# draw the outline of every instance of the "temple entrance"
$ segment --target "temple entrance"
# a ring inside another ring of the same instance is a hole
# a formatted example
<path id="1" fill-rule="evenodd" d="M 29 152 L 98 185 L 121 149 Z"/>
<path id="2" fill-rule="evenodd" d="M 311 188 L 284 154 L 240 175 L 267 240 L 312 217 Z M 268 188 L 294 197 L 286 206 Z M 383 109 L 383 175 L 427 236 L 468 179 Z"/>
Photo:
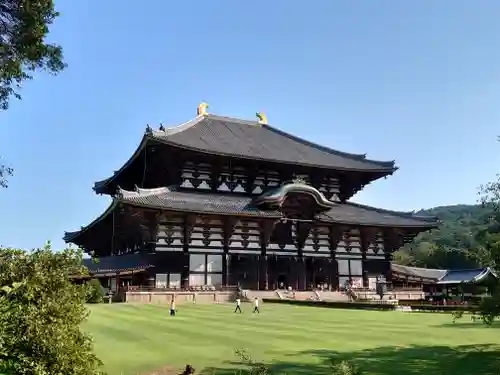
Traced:
<path id="1" fill-rule="evenodd" d="M 279 274 L 277 278 L 277 285 L 278 289 L 287 289 L 288 287 L 287 278 L 286 274 Z"/>
<path id="2" fill-rule="evenodd" d="M 306 276 L 307 284 L 306 286 L 308 290 L 325 288 L 325 289 L 330 287 L 331 268 L 331 264 L 329 263 L 327 258 L 305 258 L 306 268 Z"/>

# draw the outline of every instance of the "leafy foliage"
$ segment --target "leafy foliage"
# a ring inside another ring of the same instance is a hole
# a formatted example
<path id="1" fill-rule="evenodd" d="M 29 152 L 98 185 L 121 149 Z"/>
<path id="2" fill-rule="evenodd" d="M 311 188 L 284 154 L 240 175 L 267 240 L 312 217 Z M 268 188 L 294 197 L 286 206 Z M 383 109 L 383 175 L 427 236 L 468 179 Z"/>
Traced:
<path id="1" fill-rule="evenodd" d="M 22 250 L 6 248 L 0 248 L 0 374 L 28 374 L 32 375 L 67 374 L 82 375 L 101 374 L 100 367 L 101 363 L 93 353 L 91 339 L 80 330 L 80 324 L 88 317 L 85 305 L 86 287 L 75 285 L 70 281 L 70 276 L 84 271 L 81 265 L 81 253 L 71 249 L 53 253 L 49 243 L 46 247 L 28 252 Z"/>
<path id="2" fill-rule="evenodd" d="M 493 206 L 488 204 L 482 205 L 465 205 L 443 206 L 420 211 L 416 214 L 437 216 L 441 223 L 440 227 L 432 231 L 419 234 L 412 243 L 405 246 L 394 254 L 394 261 L 400 264 L 420 267 L 449 269 L 472 268 L 489 264 L 489 255 L 482 245 L 483 241 L 481 237 L 490 228 L 493 211 Z"/>
<path id="3" fill-rule="evenodd" d="M 97 279 L 92 279 L 88 282 L 87 287 L 88 287 L 87 291 L 86 302 L 89 303 L 102 303 L 104 298 L 105 294 L 104 290 L 99 280 Z"/>
<path id="4" fill-rule="evenodd" d="M 23 82 L 32 79 L 34 71 L 47 71 L 55 75 L 64 69 L 66 65 L 63 60 L 62 49 L 59 45 L 48 43 L 44 40 L 49 32 L 49 27 L 59 15 L 55 10 L 53 0 L 1 0 L 0 5 L 0 110 L 8 109 L 10 97 L 21 98 L 19 91 Z M 0 187 L 7 188 L 7 178 L 13 174 L 13 169 L 0 162 Z"/>
<path id="5" fill-rule="evenodd" d="M 65 65 L 62 56 L 62 49 L 59 45 L 46 43 L 45 39 L 49 31 L 49 27 L 59 15 L 55 10 L 53 0 L 2 0 L 0 4 L 0 109 L 7 109 L 10 96 L 20 98 L 19 89 L 23 81 L 32 79 L 32 73 L 38 70 L 44 70 L 54 74 L 64 69 Z"/>
<path id="6" fill-rule="evenodd" d="M 7 177 L 12 176 L 13 174 L 13 169 L 5 165 L 1 164 L 0 165 L 0 188 L 7 188 L 8 186 Z"/>

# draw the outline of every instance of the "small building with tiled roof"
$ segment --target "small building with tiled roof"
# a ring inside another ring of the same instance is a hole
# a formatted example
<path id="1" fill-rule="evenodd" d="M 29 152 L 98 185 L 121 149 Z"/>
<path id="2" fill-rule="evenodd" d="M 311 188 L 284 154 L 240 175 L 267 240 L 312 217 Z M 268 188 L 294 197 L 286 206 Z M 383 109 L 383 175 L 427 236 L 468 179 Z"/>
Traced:
<path id="1" fill-rule="evenodd" d="M 95 193 L 112 195 L 112 203 L 99 217 L 78 231 L 65 233 L 64 239 L 81 247 L 104 263 L 121 257 L 129 266 L 102 271 L 124 278 L 126 269 L 142 274 L 142 278 L 128 277 L 127 283 L 144 284 L 149 287 L 186 287 L 198 285 L 228 286 L 237 285 L 252 289 L 271 289 L 285 286 L 300 290 L 326 284 L 334 289 L 347 280 L 354 280 L 366 285 L 370 275 L 384 274 L 387 279 L 391 277 L 391 253 L 421 232 L 438 226 L 436 218 L 420 217 L 410 213 L 391 211 L 351 202 L 349 198 L 368 184 L 397 170 L 394 161 L 379 161 L 368 159 L 365 155 L 346 153 L 299 138 L 269 125 L 265 116 L 259 113 L 256 121 L 244 120 L 208 114 L 203 102 L 195 119 L 174 128 L 154 130 L 148 126 L 139 146 L 129 160 L 111 176 L 94 184 Z M 146 268 L 142 262 L 147 254 L 149 260 Z"/>

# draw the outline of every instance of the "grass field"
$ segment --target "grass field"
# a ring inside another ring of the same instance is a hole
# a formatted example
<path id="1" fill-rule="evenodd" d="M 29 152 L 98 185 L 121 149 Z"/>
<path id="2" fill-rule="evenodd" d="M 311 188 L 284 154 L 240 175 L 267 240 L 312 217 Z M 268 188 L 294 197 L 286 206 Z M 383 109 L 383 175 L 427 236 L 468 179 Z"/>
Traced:
<path id="1" fill-rule="evenodd" d="M 167 306 L 114 304 L 92 306 L 90 318 L 85 327 L 93 336 L 97 353 L 104 362 L 109 375 L 146 373 L 167 365 L 181 367 L 190 362 L 198 372 L 229 374 L 228 367 L 233 369 L 239 365 L 234 349 L 243 349 L 256 360 L 269 363 L 272 369 L 292 374 L 329 374 L 327 364 L 331 360 L 352 360 L 368 374 L 401 375 L 420 375 L 437 374 L 441 375 L 500 374 L 500 326 L 486 327 L 465 318 L 453 325 L 450 315 L 443 314 L 346 310 L 268 304 L 263 306 L 260 316 L 251 314 L 251 305 L 243 305 L 243 315 L 233 314 L 232 305 L 197 305 L 179 306 L 178 317 L 169 317 Z"/>

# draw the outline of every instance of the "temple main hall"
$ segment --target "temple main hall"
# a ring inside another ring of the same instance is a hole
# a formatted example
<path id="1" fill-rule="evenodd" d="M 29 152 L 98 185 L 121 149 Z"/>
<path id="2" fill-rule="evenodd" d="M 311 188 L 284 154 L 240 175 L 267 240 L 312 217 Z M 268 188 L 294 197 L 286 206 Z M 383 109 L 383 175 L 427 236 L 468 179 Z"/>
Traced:
<path id="1" fill-rule="evenodd" d="M 234 286 L 257 290 L 288 288 L 307 290 L 320 286 L 335 290 L 347 282 L 366 288 L 378 277 L 383 276 L 391 283 L 391 254 L 419 233 L 437 227 L 437 218 L 416 216 L 412 213 L 398 212 L 354 203 L 350 199 L 367 185 L 396 172 L 395 162 L 371 160 L 364 155 L 343 152 L 305 140 L 270 125 L 264 113 L 256 113 L 256 119 L 247 120 L 210 114 L 206 103 L 200 103 L 194 119 L 172 128 L 148 126 L 135 152 L 113 175 L 94 184 L 94 192 L 112 197 L 109 207 L 91 223 L 77 231 L 65 233 L 64 240 L 82 248 L 98 262 L 89 267 L 92 276 L 105 280 L 112 290 L 122 287 L 186 289 L 196 287 L 226 288 Z"/>

